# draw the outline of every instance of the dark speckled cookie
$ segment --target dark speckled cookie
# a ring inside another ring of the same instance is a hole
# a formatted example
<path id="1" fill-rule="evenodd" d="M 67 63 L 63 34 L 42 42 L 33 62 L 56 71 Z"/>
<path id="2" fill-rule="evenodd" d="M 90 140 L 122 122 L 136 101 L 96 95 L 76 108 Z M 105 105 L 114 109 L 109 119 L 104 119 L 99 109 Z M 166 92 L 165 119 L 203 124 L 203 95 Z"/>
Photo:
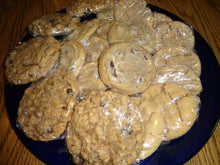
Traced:
<path id="1" fill-rule="evenodd" d="M 73 30 L 77 25 L 80 21 L 80 18 L 75 18 L 65 14 L 66 13 L 53 13 L 55 14 L 44 15 L 42 16 L 37 18 L 29 24 L 28 28 L 30 32 L 33 36 L 40 36 L 38 35 L 45 36 L 53 36 L 66 35 L 72 32 Z"/>
<path id="2" fill-rule="evenodd" d="M 49 38 L 36 37 L 38 38 L 33 38 L 26 42 L 24 42 L 13 50 L 7 58 L 5 63 L 6 67 L 6 76 L 9 82 L 15 84 L 25 84 L 30 82 L 35 81 L 46 75 L 54 66 L 59 56 L 59 52 L 60 44 L 56 39 L 48 37 Z"/>
<path id="3" fill-rule="evenodd" d="M 71 118 L 76 101 L 76 97 L 78 93 L 78 87 L 76 78 L 70 73 L 62 70 L 55 70 L 44 79 L 32 84 L 30 87 L 26 89 L 24 94 L 19 104 L 18 115 L 17 121 L 23 130 L 26 135 L 30 138 L 34 140 L 46 141 L 56 139 L 65 131 L 67 123 Z"/>

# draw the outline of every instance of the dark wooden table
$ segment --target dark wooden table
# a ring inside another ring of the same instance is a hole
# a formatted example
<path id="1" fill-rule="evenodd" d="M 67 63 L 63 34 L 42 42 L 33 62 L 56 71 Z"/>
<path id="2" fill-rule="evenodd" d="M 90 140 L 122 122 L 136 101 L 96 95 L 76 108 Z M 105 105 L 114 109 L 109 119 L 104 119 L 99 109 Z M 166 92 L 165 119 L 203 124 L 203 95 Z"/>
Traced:
<path id="1" fill-rule="evenodd" d="M 1 0 L 0 3 L 0 72 L 0 164 L 4 165 L 8 164 L 13 165 L 40 165 L 44 164 L 25 148 L 14 132 L 10 124 L 5 105 L 4 94 L 4 60 L 7 55 L 12 49 L 27 33 L 26 26 L 37 16 L 54 12 L 63 8 L 74 0 L 7 0 Z M 183 19 L 194 27 L 208 43 L 214 52 L 220 64 L 220 0 L 162 0 L 148 0 L 147 2 L 167 10 Z M 186 163 L 186 165 L 216 165 L 220 164 L 220 125 L 218 125 L 215 131 L 205 146 L 201 149 L 199 153 Z"/>

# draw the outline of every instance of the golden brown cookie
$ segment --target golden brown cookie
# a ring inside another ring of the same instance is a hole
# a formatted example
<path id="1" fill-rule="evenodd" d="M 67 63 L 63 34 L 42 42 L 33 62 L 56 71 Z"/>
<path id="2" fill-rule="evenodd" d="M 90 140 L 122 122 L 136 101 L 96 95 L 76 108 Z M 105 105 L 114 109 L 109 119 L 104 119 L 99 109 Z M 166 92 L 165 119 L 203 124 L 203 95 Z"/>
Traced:
<path id="1" fill-rule="evenodd" d="M 86 60 L 87 64 L 89 62 L 97 62 L 100 55 L 103 51 L 103 50 L 109 46 L 109 45 L 108 41 L 99 37 L 95 36 L 91 36 L 88 40 L 83 43 L 84 49 L 85 47 L 86 56 Z"/>
<path id="2" fill-rule="evenodd" d="M 69 71 L 76 77 L 77 77 L 80 72 L 81 68 L 82 68 L 85 61 L 85 51 L 83 46 L 79 43 L 75 41 L 69 40 L 71 41 L 63 41 L 62 43 L 60 56 L 59 65 L 58 67 L 64 70 Z"/>
<path id="3" fill-rule="evenodd" d="M 156 48 L 158 50 L 165 46 L 180 46 L 185 47 L 190 49 L 194 49 L 195 41 L 195 40 L 192 28 L 185 24 L 185 23 L 178 21 L 171 21 L 169 22 L 165 22 L 158 25 L 155 29 Z"/>
<path id="4" fill-rule="evenodd" d="M 202 86 L 201 81 L 199 77 L 189 66 L 185 65 L 175 65 L 169 64 L 171 65 L 166 65 L 166 66 L 162 68 L 157 70 L 156 73 L 155 80 L 154 78 L 153 84 L 162 83 L 176 83 L 182 85 L 185 89 L 189 90 L 192 94 L 197 95 L 199 95 L 202 90 Z"/>
<path id="5" fill-rule="evenodd" d="M 87 95 L 85 99 L 80 102 L 75 108 L 75 112 L 70 123 L 68 124 L 66 141 L 67 147 L 69 151 L 72 155 L 75 162 L 79 164 L 83 162 L 90 164 L 107 164 L 124 165 L 131 164 L 135 161 L 141 150 L 144 142 L 146 128 L 145 127 L 146 121 L 145 123 L 146 116 L 145 109 L 139 107 L 141 101 L 134 100 L 130 97 L 113 92 L 109 91 L 99 91 L 97 92 L 92 92 Z"/>
<path id="6" fill-rule="evenodd" d="M 77 25 L 80 21 L 80 18 L 76 18 L 69 16 L 64 13 L 52 13 L 54 14 L 44 15 L 39 17 L 32 21 L 28 26 L 28 28 L 30 32 L 33 36 L 39 36 L 37 35 L 46 36 L 53 36 L 66 35 L 72 32 L 73 30 Z"/>
<path id="7" fill-rule="evenodd" d="M 30 85 L 30 87 L 26 89 L 24 94 L 19 104 L 18 114 L 17 121 L 23 130 L 26 135 L 33 140 L 46 141 L 52 140 L 57 138 L 66 130 L 67 122 L 70 120 L 73 113 L 73 108 L 75 105 L 78 92 L 77 80 L 75 78 L 72 74 L 65 71 L 59 70 L 54 71 L 50 74 L 44 79 Z"/>
<path id="8" fill-rule="evenodd" d="M 142 95 L 144 98 L 154 104 L 161 112 L 163 116 L 165 123 L 165 127 L 164 134 L 165 140 L 171 140 L 179 137 L 185 134 L 191 128 L 195 121 L 198 115 L 198 103 L 196 97 L 192 95 L 185 89 L 180 85 L 173 83 L 168 83 L 166 84 L 157 84 L 153 85 L 145 91 Z"/>
<path id="9" fill-rule="evenodd" d="M 116 91 L 120 92 L 124 94 L 131 95 L 143 92 L 145 90 L 146 90 L 151 83 L 154 78 L 155 74 L 155 67 L 153 63 L 152 56 L 142 47 L 137 44 L 133 43 L 120 43 L 114 45 L 107 49 L 103 52 L 99 59 L 99 70 L 100 76 L 104 83 L 106 85 Z"/>
<path id="10" fill-rule="evenodd" d="M 169 64 L 176 65 L 186 65 L 190 66 L 195 73 L 199 76 L 201 73 L 201 63 L 199 58 L 197 54 L 195 53 L 190 49 L 184 48 L 185 47 L 181 47 L 177 46 L 179 47 L 166 47 L 161 49 L 157 52 L 154 54 L 153 58 L 156 69 L 159 69 L 167 65 L 171 65 Z"/>
<path id="11" fill-rule="evenodd" d="M 86 21 L 80 24 L 76 27 L 72 33 L 67 36 L 62 39 L 64 40 L 72 40 L 80 42 L 82 44 L 94 33 L 99 26 L 98 20 L 96 19 L 92 19 L 94 20 Z"/>
<path id="12" fill-rule="evenodd" d="M 19 84 L 25 84 L 30 82 L 35 81 L 48 74 L 50 71 L 54 66 L 59 56 L 59 52 L 60 44 L 57 40 L 51 37 L 45 37 L 47 38 L 40 37 L 36 37 L 38 38 L 32 38 L 26 42 L 21 43 L 21 45 L 19 45 L 11 52 L 7 58 L 5 63 L 6 67 L 6 69 L 5 73 L 7 78 L 10 83 Z"/>
<path id="13" fill-rule="evenodd" d="M 112 0 L 76 0 L 70 4 L 66 7 L 66 13 L 71 16 L 82 17 L 80 16 L 88 15 L 92 13 L 98 12 L 107 8 L 110 6 L 112 6 L 114 1 Z"/>
<path id="14" fill-rule="evenodd" d="M 108 39 L 110 43 L 111 44 L 123 42 L 134 42 L 139 44 L 145 48 L 149 53 L 152 53 L 154 50 L 156 45 L 155 44 L 155 38 L 154 33 L 151 28 L 147 26 L 144 24 L 129 24 L 126 22 L 116 22 L 110 29 L 108 35 Z"/>

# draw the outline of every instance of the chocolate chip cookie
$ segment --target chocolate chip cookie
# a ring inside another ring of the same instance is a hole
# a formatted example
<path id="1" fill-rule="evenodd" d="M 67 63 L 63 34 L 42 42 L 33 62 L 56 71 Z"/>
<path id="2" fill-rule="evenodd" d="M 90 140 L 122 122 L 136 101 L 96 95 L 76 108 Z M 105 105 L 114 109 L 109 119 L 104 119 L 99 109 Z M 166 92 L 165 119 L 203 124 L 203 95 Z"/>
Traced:
<path id="1" fill-rule="evenodd" d="M 76 18 L 69 16 L 64 13 L 52 13 L 54 14 L 44 15 L 39 17 L 32 21 L 28 26 L 29 32 L 34 36 L 53 36 L 66 35 L 72 32 L 73 30 L 77 25 L 80 21 L 80 18 Z"/>
<path id="2" fill-rule="evenodd" d="M 45 37 L 47 38 L 40 37 L 36 37 L 38 38 L 32 38 L 26 42 L 21 43 L 21 45 L 19 45 L 11 52 L 7 58 L 5 63 L 6 67 L 6 76 L 9 82 L 15 84 L 25 84 L 39 79 L 48 74 L 50 71 L 54 66 L 59 56 L 59 52 L 60 44 L 57 40 L 51 37 Z"/>
<path id="3" fill-rule="evenodd" d="M 66 129 L 67 122 L 70 120 L 73 113 L 73 109 L 75 105 L 78 92 L 77 80 L 75 78 L 72 74 L 62 70 L 54 70 L 54 72 L 49 75 L 44 79 L 32 84 L 31 86 L 26 89 L 24 94 L 19 104 L 18 114 L 17 121 L 20 126 L 23 130 L 26 135 L 33 140 L 46 141 L 52 140 L 58 138 Z"/>
<path id="4" fill-rule="evenodd" d="M 103 52 L 99 59 L 99 70 L 100 76 L 104 83 L 106 85 L 111 88 L 115 91 L 130 95 L 140 93 L 147 89 L 153 80 L 155 75 L 155 67 L 153 63 L 152 56 L 144 48 L 137 44 L 133 43 L 120 43 L 111 46 Z"/>

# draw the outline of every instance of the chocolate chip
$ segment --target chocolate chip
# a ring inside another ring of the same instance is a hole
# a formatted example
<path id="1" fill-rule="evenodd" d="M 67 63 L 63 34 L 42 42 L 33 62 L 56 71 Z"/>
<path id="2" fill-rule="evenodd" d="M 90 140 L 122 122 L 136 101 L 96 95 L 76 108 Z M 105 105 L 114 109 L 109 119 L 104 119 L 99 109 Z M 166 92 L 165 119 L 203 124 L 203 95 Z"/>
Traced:
<path id="1" fill-rule="evenodd" d="M 49 21 L 52 25 L 54 23 L 54 19 L 50 19 Z"/>
<path id="2" fill-rule="evenodd" d="M 148 59 L 145 55 L 144 58 L 145 60 L 149 60 Z"/>
<path id="3" fill-rule="evenodd" d="M 114 64 L 112 60 L 110 63 L 110 65 L 113 69 L 114 68 Z"/>
<path id="4" fill-rule="evenodd" d="M 61 108 L 65 110 L 67 108 L 64 106 Z"/>
<path id="5" fill-rule="evenodd" d="M 104 90 L 107 91 L 111 91 L 111 89 L 112 88 L 108 87 Z"/>
<path id="6" fill-rule="evenodd" d="M 54 129 L 52 128 L 49 129 L 48 128 L 46 132 L 49 133 L 49 134 L 54 132 Z"/>
<path id="7" fill-rule="evenodd" d="M 67 89 L 67 94 L 71 96 L 72 98 L 74 94 L 74 93 L 72 89 L 70 88 Z"/>
<path id="8" fill-rule="evenodd" d="M 9 63 L 12 64 L 13 62 L 13 60 L 9 60 Z"/>

